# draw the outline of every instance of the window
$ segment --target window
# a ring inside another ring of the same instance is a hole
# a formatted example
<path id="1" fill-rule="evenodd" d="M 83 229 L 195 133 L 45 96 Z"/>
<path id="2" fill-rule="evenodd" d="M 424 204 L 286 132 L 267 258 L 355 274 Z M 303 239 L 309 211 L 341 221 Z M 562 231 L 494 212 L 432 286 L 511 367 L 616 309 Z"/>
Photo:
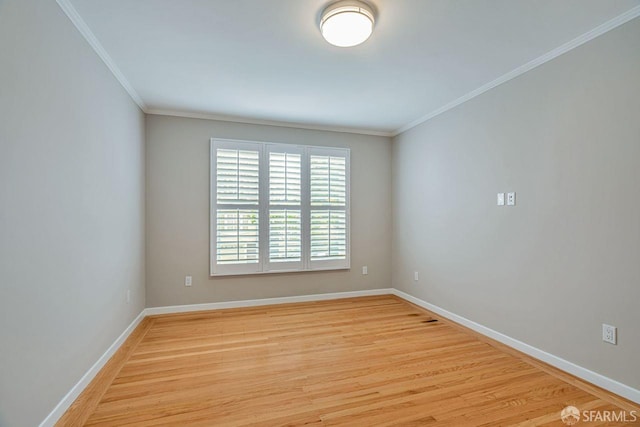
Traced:
<path id="1" fill-rule="evenodd" d="M 251 274 L 274 272 L 339 269 L 349 268 L 349 149 L 211 139 L 211 275 Z"/>

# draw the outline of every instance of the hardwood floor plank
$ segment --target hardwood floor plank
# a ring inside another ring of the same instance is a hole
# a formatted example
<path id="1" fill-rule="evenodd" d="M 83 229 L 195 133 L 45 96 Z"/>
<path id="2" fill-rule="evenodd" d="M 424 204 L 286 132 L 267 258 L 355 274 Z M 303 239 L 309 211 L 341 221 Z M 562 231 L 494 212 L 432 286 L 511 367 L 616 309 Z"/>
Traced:
<path id="1" fill-rule="evenodd" d="M 84 425 L 89 417 L 95 409 L 106 391 L 108 386 L 113 382 L 120 370 L 131 356 L 139 344 L 154 324 L 154 320 L 149 318 L 144 318 L 123 344 L 109 360 L 87 387 L 79 396 L 56 424 L 56 426 L 80 426 Z"/>
<path id="2" fill-rule="evenodd" d="M 422 426 L 433 427 L 562 425 L 559 413 L 567 404 L 586 409 L 616 410 L 638 408 L 634 404 L 581 381 L 393 296 L 375 296 L 350 299 L 153 316 L 149 317 L 143 334 L 138 334 L 105 375 L 101 375 L 102 391 L 87 392 L 92 397 L 74 403 L 74 411 L 82 410 L 83 417 L 67 417 L 61 425 L 130 426 L 188 425 L 193 426 L 334 426 Z"/>

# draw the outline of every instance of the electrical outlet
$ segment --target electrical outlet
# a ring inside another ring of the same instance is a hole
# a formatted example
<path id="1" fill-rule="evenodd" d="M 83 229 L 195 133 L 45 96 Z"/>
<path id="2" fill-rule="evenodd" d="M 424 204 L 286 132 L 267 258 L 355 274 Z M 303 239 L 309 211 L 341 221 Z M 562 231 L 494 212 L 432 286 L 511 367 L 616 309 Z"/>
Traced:
<path id="1" fill-rule="evenodd" d="M 602 337 L 603 341 L 612 344 L 617 345 L 617 328 L 614 326 L 609 325 L 605 324 L 602 324 Z"/>
<path id="2" fill-rule="evenodd" d="M 507 193 L 507 205 L 510 206 L 515 206 L 516 202 L 516 193 L 514 192 L 509 192 L 511 193 Z"/>
<path id="3" fill-rule="evenodd" d="M 185 286 L 189 287 L 192 286 L 192 276 L 185 276 Z"/>
<path id="4" fill-rule="evenodd" d="M 414 281 L 418 281 L 419 279 L 419 274 L 416 270 L 414 273 Z"/>
<path id="5" fill-rule="evenodd" d="M 362 269 L 362 274 L 364 275 L 368 275 L 368 268 L 367 266 L 363 266 Z"/>

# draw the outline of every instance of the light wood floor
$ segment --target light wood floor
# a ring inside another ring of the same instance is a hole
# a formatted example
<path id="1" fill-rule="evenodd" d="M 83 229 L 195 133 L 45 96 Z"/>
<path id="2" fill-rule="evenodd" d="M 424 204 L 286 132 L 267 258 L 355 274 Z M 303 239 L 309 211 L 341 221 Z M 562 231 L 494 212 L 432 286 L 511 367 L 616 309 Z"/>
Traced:
<path id="1" fill-rule="evenodd" d="M 249 425 L 272 426 L 294 425 L 399 426 L 563 426 L 559 413 L 565 406 L 572 405 L 582 410 L 638 410 L 637 406 L 576 379 L 393 296 L 382 296 L 329 301 L 147 317 L 57 425 L 122 426 L 244 426 Z"/>

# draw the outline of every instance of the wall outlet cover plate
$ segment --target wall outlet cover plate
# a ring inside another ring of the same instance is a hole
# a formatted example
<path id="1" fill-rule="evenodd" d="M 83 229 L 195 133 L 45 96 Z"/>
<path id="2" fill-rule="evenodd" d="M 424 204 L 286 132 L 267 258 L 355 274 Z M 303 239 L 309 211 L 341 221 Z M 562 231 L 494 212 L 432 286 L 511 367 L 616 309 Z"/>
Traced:
<path id="1" fill-rule="evenodd" d="M 617 345 L 617 328 L 614 326 L 609 325 L 605 324 L 602 324 L 602 337 L 603 341 L 612 344 Z"/>

